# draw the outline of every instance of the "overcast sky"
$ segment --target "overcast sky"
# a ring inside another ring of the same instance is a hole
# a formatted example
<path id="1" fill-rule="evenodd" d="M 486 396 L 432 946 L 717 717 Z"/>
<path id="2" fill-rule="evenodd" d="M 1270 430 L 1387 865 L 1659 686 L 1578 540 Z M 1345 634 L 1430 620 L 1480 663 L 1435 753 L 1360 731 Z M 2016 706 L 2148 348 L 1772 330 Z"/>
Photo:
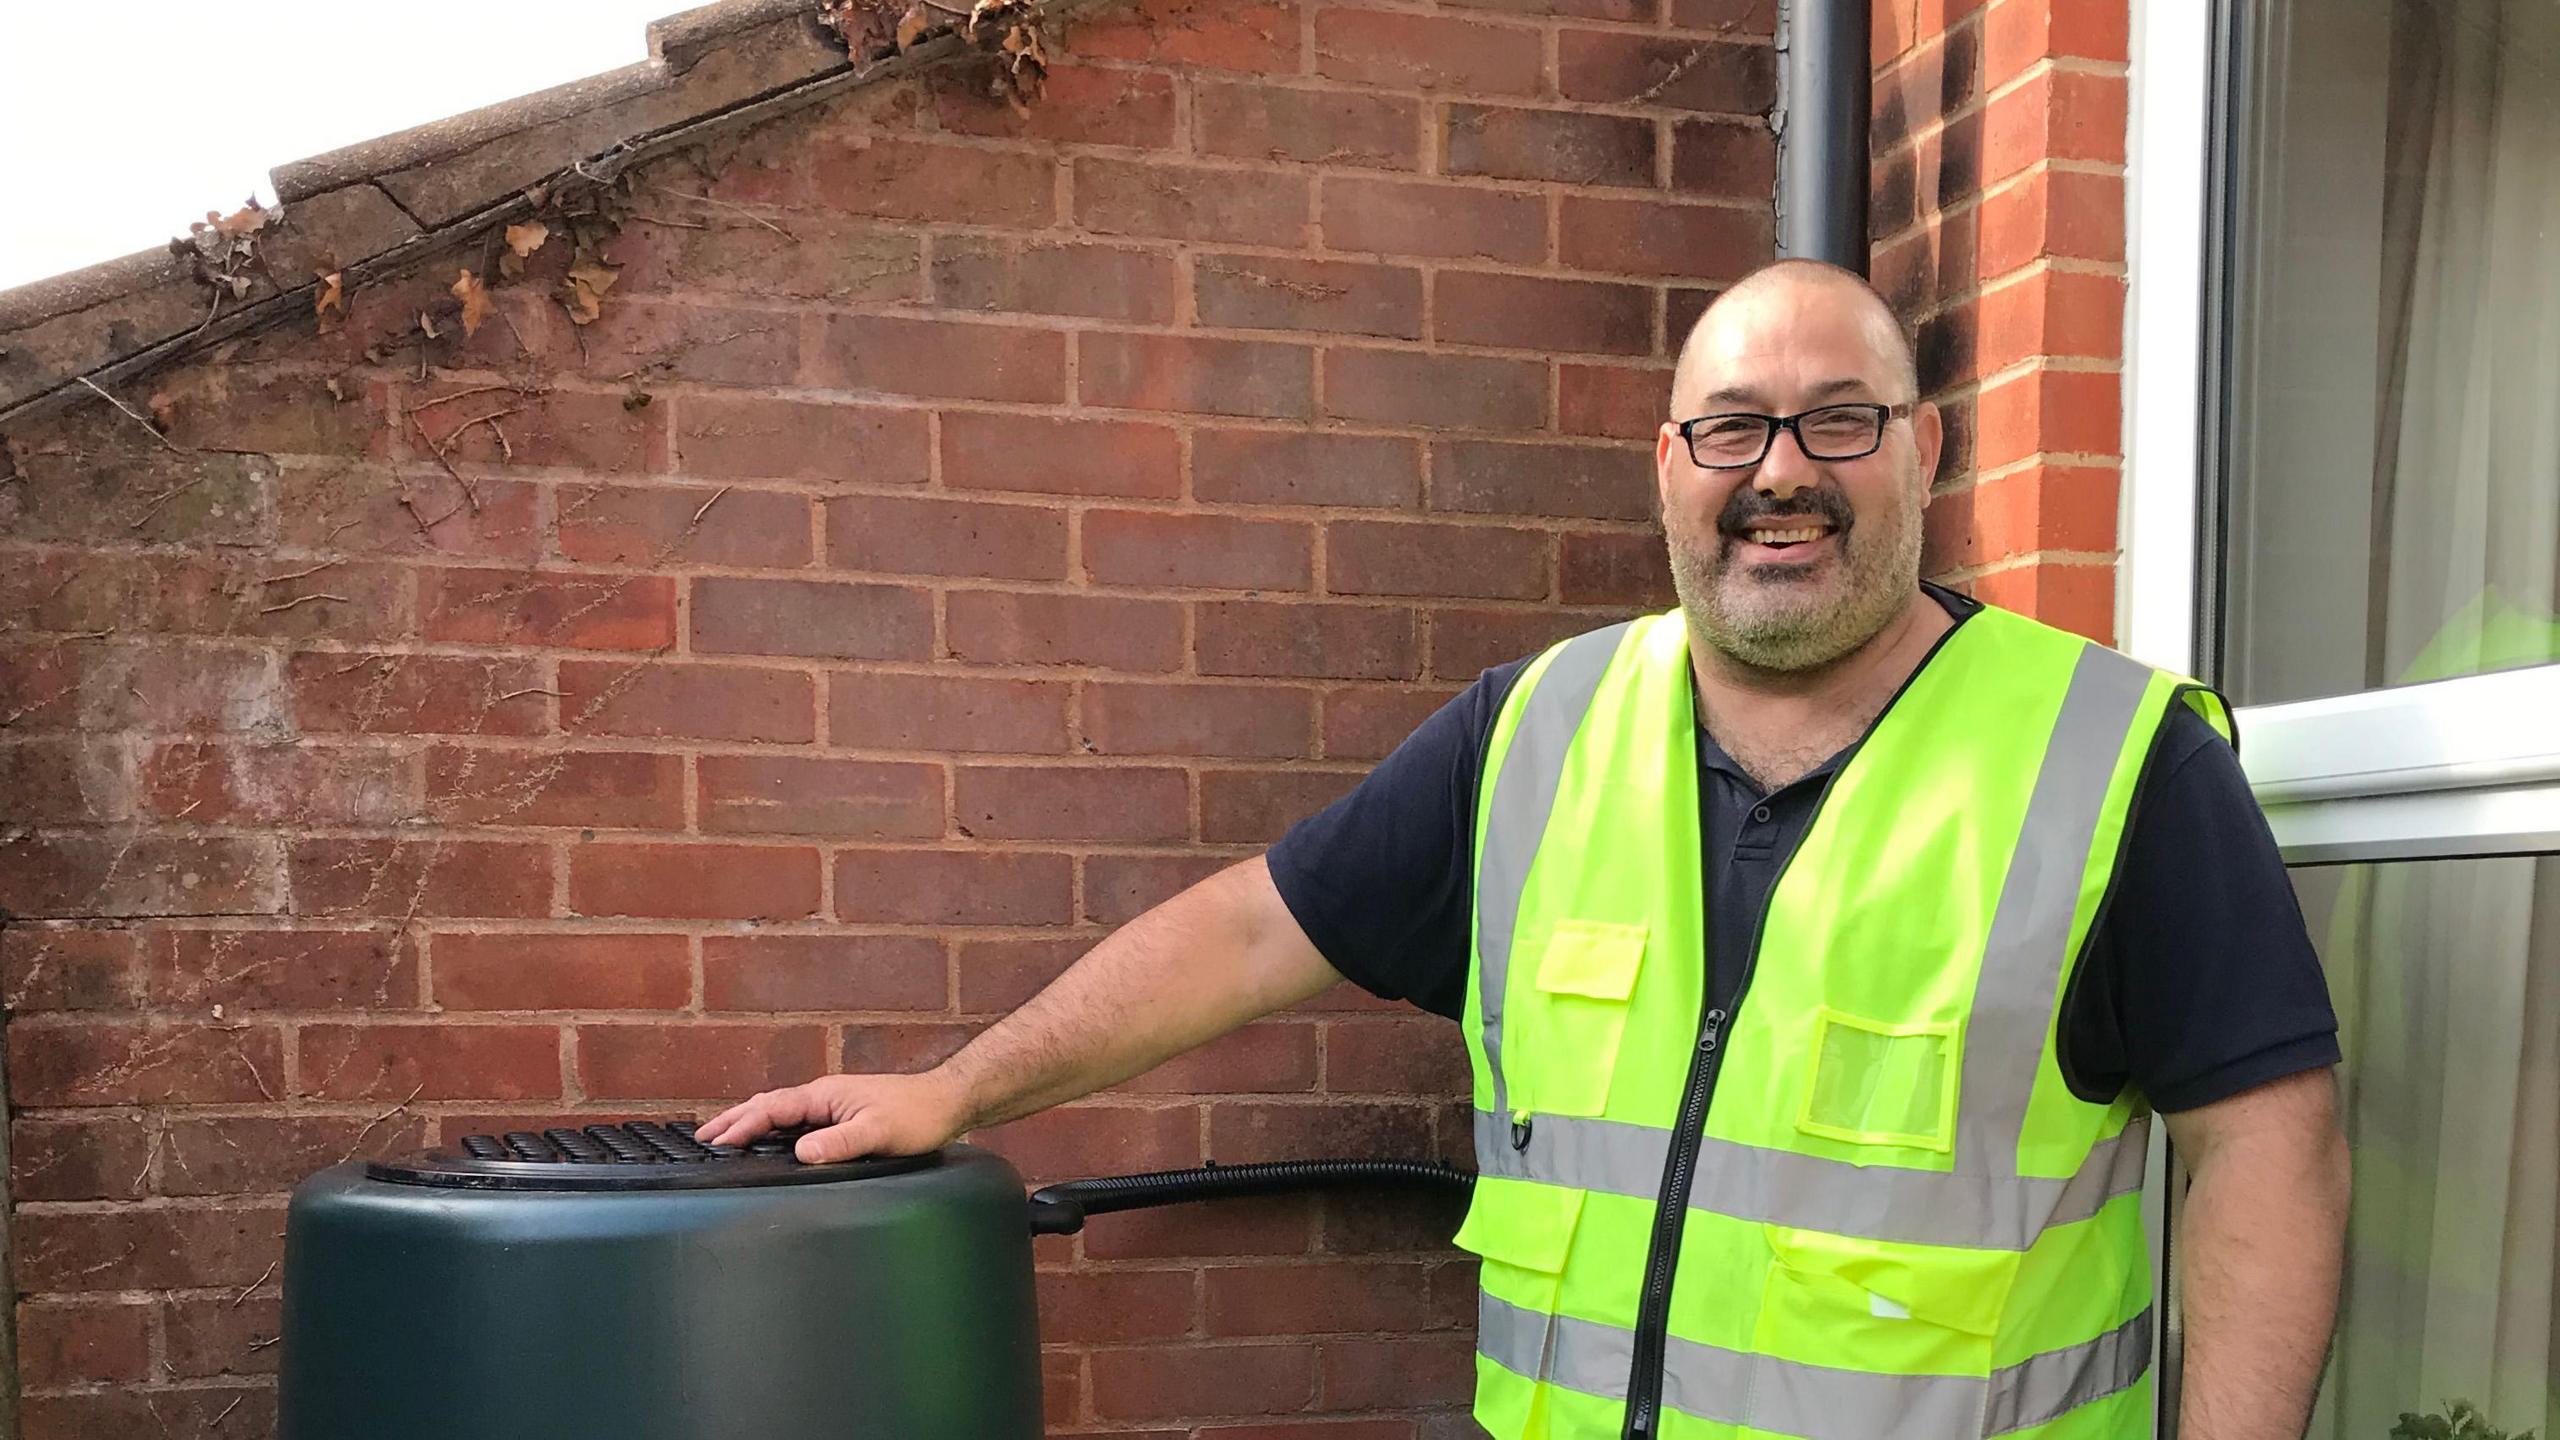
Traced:
<path id="1" fill-rule="evenodd" d="M 0 216 L 0 290 L 164 243 L 210 209 L 231 212 L 252 192 L 272 203 L 267 173 L 273 166 L 644 59 L 646 21 L 688 8 L 688 0 L 446 0 L 425 4 L 354 0 L 234 0 L 223 4 L 166 0 L 0 0 Z"/>

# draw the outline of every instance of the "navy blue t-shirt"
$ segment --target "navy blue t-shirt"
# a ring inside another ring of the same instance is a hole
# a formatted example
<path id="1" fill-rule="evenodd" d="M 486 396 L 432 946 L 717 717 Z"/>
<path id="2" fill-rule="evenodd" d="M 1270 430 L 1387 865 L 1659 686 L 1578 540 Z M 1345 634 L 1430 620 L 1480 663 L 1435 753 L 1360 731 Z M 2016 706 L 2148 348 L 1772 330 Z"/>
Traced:
<path id="1" fill-rule="evenodd" d="M 2064 1004 L 2061 1060 L 2074 1091 L 2090 1101 L 2108 1101 L 2130 1084 L 2161 1112 L 2194 1109 L 2289 1074 L 2338 1062 L 2337 1020 L 2293 890 L 2271 834 L 2232 751 L 2202 718 L 2180 705 L 2157 743 L 2111 898 Z M 1525 659 L 1494 668 L 1428 719 L 1349 794 L 1292 828 L 1267 854 L 1274 883 L 1302 929 L 1338 971 L 1373 993 L 1455 1019 L 1465 1004 L 1472 897 L 1472 829 L 1485 742 Z M 1848 752 L 1774 792 L 1763 792 L 1701 726 L 1699 765 L 1713 994 L 1729 1000 L 1744 971 L 1756 918 L 1784 860 L 1811 821 L 1824 784 Z M 1930 594 L 1961 619 L 1980 607 L 1964 597 L 1929 586 Z"/>

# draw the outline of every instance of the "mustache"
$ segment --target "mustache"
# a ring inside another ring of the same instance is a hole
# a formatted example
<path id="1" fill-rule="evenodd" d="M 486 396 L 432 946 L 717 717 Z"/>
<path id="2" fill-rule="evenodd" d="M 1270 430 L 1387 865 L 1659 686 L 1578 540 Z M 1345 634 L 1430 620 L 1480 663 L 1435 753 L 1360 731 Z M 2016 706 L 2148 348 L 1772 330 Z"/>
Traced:
<path id="1" fill-rule="evenodd" d="M 1845 536 L 1854 523 L 1854 512 L 1844 496 L 1824 486 L 1808 487 L 1781 501 L 1751 486 L 1738 487 L 1718 513 L 1716 524 L 1719 531 L 1727 537 L 1738 537 L 1752 522 L 1767 520 L 1817 520 L 1827 523 Z"/>

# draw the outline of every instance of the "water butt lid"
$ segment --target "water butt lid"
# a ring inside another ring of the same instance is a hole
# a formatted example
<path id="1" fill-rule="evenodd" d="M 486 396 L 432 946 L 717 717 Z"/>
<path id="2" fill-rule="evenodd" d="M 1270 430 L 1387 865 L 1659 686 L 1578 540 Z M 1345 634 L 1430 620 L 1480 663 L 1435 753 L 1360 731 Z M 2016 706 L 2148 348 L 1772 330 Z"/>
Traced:
<path id="1" fill-rule="evenodd" d="M 770 1133 L 745 1146 L 704 1144 L 694 1139 L 694 1121 L 664 1122 L 641 1121 L 462 1136 L 455 1145 L 365 1163 L 368 1178 L 398 1184 L 480 1190 L 569 1191 L 627 1191 L 705 1189 L 845 1182 L 911 1172 L 940 1163 L 937 1156 L 894 1157 L 805 1165 L 792 1152 L 804 1128 Z"/>

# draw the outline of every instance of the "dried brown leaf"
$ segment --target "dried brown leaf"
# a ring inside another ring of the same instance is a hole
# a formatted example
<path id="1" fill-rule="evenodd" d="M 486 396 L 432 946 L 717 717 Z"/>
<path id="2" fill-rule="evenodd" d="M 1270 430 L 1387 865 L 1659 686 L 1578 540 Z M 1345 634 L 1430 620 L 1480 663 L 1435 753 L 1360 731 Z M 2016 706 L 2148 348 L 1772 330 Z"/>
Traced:
<path id="1" fill-rule="evenodd" d="M 916 3 L 909 6 L 898 22 L 895 34 L 896 49 L 902 53 L 913 48 L 933 25 L 931 14 L 923 3 Z"/>
<path id="2" fill-rule="evenodd" d="M 602 298 L 618 280 L 618 270 L 596 258 L 582 258 L 570 267 L 563 283 L 561 299 L 574 323 L 581 325 L 591 324 L 600 317 Z"/>
<path id="3" fill-rule="evenodd" d="M 518 224 L 511 224 L 506 227 L 504 238 L 509 251 L 519 259 L 528 257 L 541 248 L 550 236 L 549 227 L 536 219 Z"/>
<path id="4" fill-rule="evenodd" d="M 477 330 L 494 312 L 495 308 L 484 282 L 470 270 L 463 269 L 449 290 L 462 304 L 461 318 L 465 338 L 476 335 Z"/>
<path id="5" fill-rule="evenodd" d="M 328 334 L 336 330 L 345 318 L 342 271 L 332 271 L 318 276 L 319 284 L 314 295 L 314 311 L 319 333 Z"/>
<path id="6" fill-rule="evenodd" d="M 441 333 L 428 312 L 421 311 L 418 316 L 418 328 L 425 337 L 431 340 L 441 338 Z"/>

